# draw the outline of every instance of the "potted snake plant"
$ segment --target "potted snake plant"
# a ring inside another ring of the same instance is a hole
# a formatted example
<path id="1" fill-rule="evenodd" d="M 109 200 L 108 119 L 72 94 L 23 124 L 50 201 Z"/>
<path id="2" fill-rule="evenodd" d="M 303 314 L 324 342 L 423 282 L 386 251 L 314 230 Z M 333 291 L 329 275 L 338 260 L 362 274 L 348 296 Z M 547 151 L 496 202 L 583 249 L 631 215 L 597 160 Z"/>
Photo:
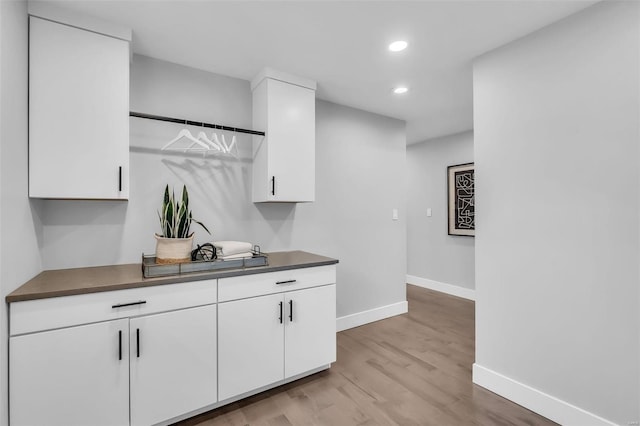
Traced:
<path id="1" fill-rule="evenodd" d="M 170 194 L 168 184 L 165 188 L 162 207 L 158 214 L 163 235 L 155 234 L 156 242 L 156 262 L 160 264 L 165 264 L 187 262 L 191 260 L 191 252 L 193 241 L 193 234 L 190 229 L 192 223 L 196 223 L 202 227 L 207 233 L 211 234 L 205 225 L 199 221 L 193 218 L 191 210 L 189 208 L 189 198 L 186 186 L 183 186 L 182 195 L 180 199 L 176 201 L 174 191 Z"/>

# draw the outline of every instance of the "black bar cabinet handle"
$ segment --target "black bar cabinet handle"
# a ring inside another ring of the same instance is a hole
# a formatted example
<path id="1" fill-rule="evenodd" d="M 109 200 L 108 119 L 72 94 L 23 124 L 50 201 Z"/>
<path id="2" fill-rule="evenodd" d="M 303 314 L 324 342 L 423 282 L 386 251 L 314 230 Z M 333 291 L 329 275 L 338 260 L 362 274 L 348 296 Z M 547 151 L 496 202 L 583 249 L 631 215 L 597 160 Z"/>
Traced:
<path id="1" fill-rule="evenodd" d="M 293 301 L 291 298 L 289 301 L 290 314 L 289 315 L 290 322 L 294 321 L 293 320 Z"/>
<path id="2" fill-rule="evenodd" d="M 119 191 L 122 191 L 122 166 L 119 166 Z"/>
<path id="3" fill-rule="evenodd" d="M 147 303 L 146 300 L 142 300 L 140 301 L 127 303 L 119 304 L 112 305 L 112 309 L 120 308 L 122 307 L 138 305 L 145 304 Z"/>
<path id="4" fill-rule="evenodd" d="M 272 176 L 271 181 L 271 187 L 272 185 L 271 192 L 274 197 L 275 195 L 275 176 Z"/>
<path id="5" fill-rule="evenodd" d="M 140 332 L 139 328 L 137 329 L 136 330 L 136 357 L 139 358 L 140 356 Z"/>
<path id="6" fill-rule="evenodd" d="M 119 347 L 118 351 L 119 355 L 119 360 L 122 360 L 122 330 L 119 330 L 118 335 L 119 333 Z"/>
<path id="7" fill-rule="evenodd" d="M 277 280 L 276 285 L 287 284 L 294 283 L 298 280 L 294 279 L 292 279 L 290 280 L 278 281 Z"/>
<path id="8" fill-rule="evenodd" d="M 283 322 L 283 301 L 279 302 L 279 321 L 281 325 Z"/>

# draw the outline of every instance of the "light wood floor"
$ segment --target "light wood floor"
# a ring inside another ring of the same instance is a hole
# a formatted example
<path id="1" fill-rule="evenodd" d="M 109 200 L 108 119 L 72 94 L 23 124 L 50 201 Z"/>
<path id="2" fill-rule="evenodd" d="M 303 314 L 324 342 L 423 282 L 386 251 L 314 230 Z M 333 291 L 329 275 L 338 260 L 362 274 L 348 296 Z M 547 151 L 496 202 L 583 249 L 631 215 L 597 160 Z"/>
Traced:
<path id="1" fill-rule="evenodd" d="M 409 313 L 341 332 L 337 336 L 338 348 L 337 361 L 331 369 L 204 414 L 180 423 L 181 426 L 248 425 L 324 425 L 339 426 L 362 425 L 555 425 L 551 421 L 471 383 L 471 370 L 474 359 L 474 302 L 409 285 L 407 289 Z"/>

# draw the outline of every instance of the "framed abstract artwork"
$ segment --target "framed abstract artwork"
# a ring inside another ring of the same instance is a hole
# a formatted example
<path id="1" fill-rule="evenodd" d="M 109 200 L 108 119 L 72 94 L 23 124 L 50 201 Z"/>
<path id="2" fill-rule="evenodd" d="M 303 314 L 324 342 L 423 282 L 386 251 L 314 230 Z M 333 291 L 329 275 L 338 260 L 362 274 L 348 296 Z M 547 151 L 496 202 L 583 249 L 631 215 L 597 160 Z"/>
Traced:
<path id="1" fill-rule="evenodd" d="M 447 178 L 448 192 L 448 235 L 475 236 L 475 203 L 474 170 L 474 163 L 467 163 L 447 167 L 448 180 Z"/>

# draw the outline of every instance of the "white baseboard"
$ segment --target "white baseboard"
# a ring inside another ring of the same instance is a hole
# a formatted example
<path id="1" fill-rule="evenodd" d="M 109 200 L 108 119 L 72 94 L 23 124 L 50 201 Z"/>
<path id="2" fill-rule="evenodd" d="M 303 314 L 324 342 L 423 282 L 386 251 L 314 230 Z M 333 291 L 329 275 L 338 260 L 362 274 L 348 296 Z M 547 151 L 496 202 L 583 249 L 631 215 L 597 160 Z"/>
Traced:
<path id="1" fill-rule="evenodd" d="M 470 300 L 475 300 L 475 292 L 474 290 L 450 284 L 440 282 L 411 275 L 407 275 L 406 278 L 407 283 L 410 284 L 429 289 Z"/>
<path id="2" fill-rule="evenodd" d="M 599 426 L 616 426 L 616 424 L 564 401 L 484 367 L 473 363 L 473 382 L 497 394 L 562 425 Z"/>
<path id="3" fill-rule="evenodd" d="M 363 325 L 369 323 L 388 318 L 408 312 L 408 302 L 405 301 L 400 302 L 349 315 L 344 316 L 336 319 L 336 327 L 338 332 Z"/>

